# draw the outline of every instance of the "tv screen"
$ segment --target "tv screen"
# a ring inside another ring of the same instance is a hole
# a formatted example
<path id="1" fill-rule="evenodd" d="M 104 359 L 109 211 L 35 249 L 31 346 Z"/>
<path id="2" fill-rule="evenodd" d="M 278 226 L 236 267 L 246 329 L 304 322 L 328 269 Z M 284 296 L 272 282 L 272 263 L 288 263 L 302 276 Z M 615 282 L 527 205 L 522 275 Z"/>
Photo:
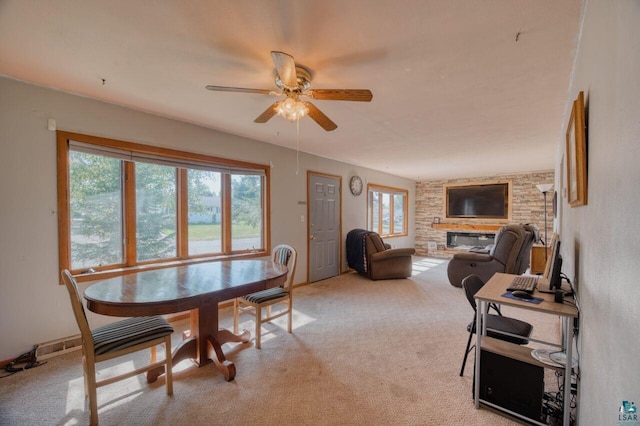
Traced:
<path id="1" fill-rule="evenodd" d="M 453 186 L 447 187 L 446 214 L 447 218 L 477 218 L 508 219 L 508 199 L 509 183 L 501 183 L 499 184 L 473 185 L 471 186 Z"/>

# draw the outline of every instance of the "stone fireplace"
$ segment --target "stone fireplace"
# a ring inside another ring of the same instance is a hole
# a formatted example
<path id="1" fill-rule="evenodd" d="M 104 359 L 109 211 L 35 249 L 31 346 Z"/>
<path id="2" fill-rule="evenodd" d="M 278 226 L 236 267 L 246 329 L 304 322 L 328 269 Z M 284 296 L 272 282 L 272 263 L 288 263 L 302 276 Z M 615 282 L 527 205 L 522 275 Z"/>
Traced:
<path id="1" fill-rule="evenodd" d="M 495 233 L 482 233 L 460 232 L 447 232 L 447 248 L 452 249 L 470 249 L 476 247 L 485 247 L 494 243 Z"/>
<path id="2" fill-rule="evenodd" d="M 465 249 L 449 248 L 452 242 L 447 240 L 447 232 L 476 233 L 497 233 L 502 226 L 512 223 L 526 223 L 531 224 L 537 228 L 540 234 L 544 235 L 544 226 L 545 199 L 537 188 L 537 184 L 554 183 L 554 174 L 553 170 L 538 172 L 495 176 L 473 177 L 468 178 L 424 180 L 416 183 L 415 210 L 415 248 L 418 255 L 446 258 L 450 258 L 456 253 Z M 512 180 L 512 215 L 510 219 L 502 221 L 476 218 L 460 219 L 446 218 L 446 195 L 445 186 L 453 184 L 479 184 L 497 180 Z M 546 225 L 548 235 L 552 235 L 554 222 L 552 212 Z M 552 202 L 553 196 L 547 196 L 547 214 L 553 211 Z M 469 242 L 460 245 L 474 247 L 482 245 L 481 243 Z M 489 238 L 492 242 L 494 237 L 490 234 Z"/>

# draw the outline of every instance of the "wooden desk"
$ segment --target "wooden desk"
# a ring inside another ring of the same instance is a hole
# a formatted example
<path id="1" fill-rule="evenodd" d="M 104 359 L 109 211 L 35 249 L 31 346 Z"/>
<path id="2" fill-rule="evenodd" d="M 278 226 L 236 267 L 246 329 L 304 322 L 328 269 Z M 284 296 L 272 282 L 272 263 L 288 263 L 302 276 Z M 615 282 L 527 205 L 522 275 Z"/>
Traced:
<path id="1" fill-rule="evenodd" d="M 284 282 L 288 271 L 286 267 L 268 260 L 258 260 L 236 260 L 211 262 L 140 272 L 99 281 L 91 285 L 84 293 L 88 309 L 99 314 L 123 317 L 158 315 L 187 311 L 191 311 L 190 335 L 173 351 L 173 365 L 185 359 L 194 359 L 199 367 L 213 361 L 224 376 L 227 381 L 233 380 L 236 374 L 235 365 L 226 359 L 220 347 L 226 342 L 249 342 L 250 332 L 246 331 L 241 335 L 237 335 L 225 329 L 218 329 L 218 303 L 224 301 L 280 285 Z M 152 383 L 164 371 L 164 367 L 148 372 L 147 380 Z"/>
<path id="2" fill-rule="evenodd" d="M 535 304 L 509 298 L 502 297 L 515 275 L 496 273 L 474 296 L 477 302 L 476 330 L 481 330 L 477 334 L 476 353 L 474 401 L 476 410 L 479 406 L 480 402 L 536 424 L 543 424 L 538 421 L 534 421 L 521 415 L 497 406 L 489 402 L 480 400 L 480 368 L 481 350 L 486 350 L 546 368 L 553 368 L 536 360 L 530 355 L 530 350 L 508 342 L 498 342 L 486 336 L 486 321 L 482 321 L 482 316 L 487 313 L 489 303 L 493 303 L 515 307 L 558 316 L 562 319 L 562 331 L 563 338 L 561 344 L 531 339 L 531 340 L 559 347 L 565 352 L 567 360 L 572 360 L 572 336 L 573 319 L 578 317 L 578 310 L 575 306 L 565 303 L 555 303 L 553 294 L 540 293 L 537 289 L 533 296 L 544 300 L 539 304 Z M 568 361 L 564 369 L 564 401 L 563 424 L 569 426 L 570 419 L 571 376 L 572 370 L 571 361 Z M 538 286 L 542 289 L 548 286 L 546 280 L 540 276 Z M 486 339 L 486 346 L 482 341 Z"/>

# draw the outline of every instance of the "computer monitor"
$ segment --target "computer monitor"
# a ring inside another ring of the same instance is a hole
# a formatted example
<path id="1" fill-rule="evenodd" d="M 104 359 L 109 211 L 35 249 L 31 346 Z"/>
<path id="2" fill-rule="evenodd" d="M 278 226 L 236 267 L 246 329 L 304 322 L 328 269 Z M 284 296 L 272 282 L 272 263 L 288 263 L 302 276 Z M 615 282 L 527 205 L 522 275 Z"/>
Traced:
<path id="1" fill-rule="evenodd" d="M 561 279 L 562 257 L 560 254 L 560 242 L 558 234 L 554 234 L 551 245 L 551 254 L 547 261 L 545 269 L 544 278 L 546 278 L 549 284 L 549 290 L 553 291 L 561 288 Z"/>

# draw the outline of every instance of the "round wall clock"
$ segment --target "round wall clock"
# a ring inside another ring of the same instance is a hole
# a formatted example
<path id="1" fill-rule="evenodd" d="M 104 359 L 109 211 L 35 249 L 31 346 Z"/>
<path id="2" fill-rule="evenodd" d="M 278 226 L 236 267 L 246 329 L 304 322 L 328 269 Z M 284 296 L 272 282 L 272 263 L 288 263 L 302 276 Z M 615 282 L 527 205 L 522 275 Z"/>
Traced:
<path id="1" fill-rule="evenodd" d="M 350 190 L 353 195 L 357 196 L 361 194 L 363 187 L 363 183 L 360 177 L 358 176 L 353 176 L 350 181 Z"/>

